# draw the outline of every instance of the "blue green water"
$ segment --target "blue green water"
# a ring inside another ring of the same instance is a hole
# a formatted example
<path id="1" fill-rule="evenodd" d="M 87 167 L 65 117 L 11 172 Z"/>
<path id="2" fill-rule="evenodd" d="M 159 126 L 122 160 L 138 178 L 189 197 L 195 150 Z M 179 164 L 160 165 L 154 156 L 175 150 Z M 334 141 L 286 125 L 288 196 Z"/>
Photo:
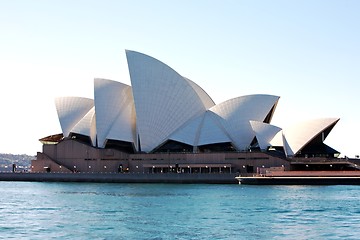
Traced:
<path id="1" fill-rule="evenodd" d="M 107 184 L 85 183 L 42 183 L 20 182 L 0 182 L 0 239 L 168 239 L 360 239 L 360 186 L 259 186 L 229 185 L 217 185 L 141 184 Z"/>

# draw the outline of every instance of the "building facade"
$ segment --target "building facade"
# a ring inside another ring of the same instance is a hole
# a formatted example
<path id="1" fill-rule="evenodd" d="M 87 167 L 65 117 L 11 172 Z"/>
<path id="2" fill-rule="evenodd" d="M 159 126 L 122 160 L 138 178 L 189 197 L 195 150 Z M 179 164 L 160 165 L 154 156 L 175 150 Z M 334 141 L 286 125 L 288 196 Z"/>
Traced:
<path id="1" fill-rule="evenodd" d="M 339 152 L 324 144 L 324 140 L 339 120 L 338 118 L 325 118 L 306 121 L 285 129 L 272 125 L 271 121 L 280 97 L 271 95 L 261 94 L 242 96 L 216 104 L 206 92 L 194 82 L 182 76 L 170 67 L 153 57 L 134 51 L 126 51 L 131 82 L 131 86 L 116 81 L 98 78 L 94 80 L 94 99 L 75 97 L 61 97 L 54 100 L 63 133 L 42 138 L 43 150 L 32 163 L 32 171 L 87 172 L 104 172 L 177 173 L 207 174 L 212 173 L 254 173 L 265 167 L 289 168 L 289 159 L 298 158 L 335 158 Z"/>

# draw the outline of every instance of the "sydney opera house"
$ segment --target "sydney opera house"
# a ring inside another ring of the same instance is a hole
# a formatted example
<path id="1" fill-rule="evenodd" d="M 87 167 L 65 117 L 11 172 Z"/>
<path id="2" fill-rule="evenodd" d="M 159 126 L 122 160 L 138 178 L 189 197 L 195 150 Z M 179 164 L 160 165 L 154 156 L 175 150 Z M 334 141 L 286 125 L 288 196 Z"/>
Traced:
<path id="1" fill-rule="evenodd" d="M 329 159 L 335 159 L 340 152 L 324 144 L 324 140 L 339 120 L 338 118 L 325 118 L 306 121 L 285 129 L 271 124 L 280 96 L 260 94 L 241 96 L 216 104 L 200 86 L 157 59 L 135 51 L 126 51 L 131 86 L 117 81 L 98 78 L 94 80 L 94 98 L 68 97 L 56 98 L 55 104 L 62 132 L 42 138 L 43 150 L 37 154 L 37 159 L 32 161 L 32 172 L 81 172 L 162 174 L 164 173 L 209 174 L 231 173 L 252 174 L 263 168 L 275 167 L 284 169 L 308 167 L 310 163 L 322 163 Z"/>

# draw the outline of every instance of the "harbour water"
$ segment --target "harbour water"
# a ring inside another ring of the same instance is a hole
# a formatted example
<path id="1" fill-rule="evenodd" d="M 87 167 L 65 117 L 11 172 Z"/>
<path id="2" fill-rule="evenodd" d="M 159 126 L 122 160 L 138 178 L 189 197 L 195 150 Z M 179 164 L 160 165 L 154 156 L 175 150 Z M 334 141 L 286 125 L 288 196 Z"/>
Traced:
<path id="1" fill-rule="evenodd" d="M 254 186 L 236 185 L 178 184 L 127 184 L 69 183 L 12 182 L 0 182 L 0 239 L 7 239 L 360 239 L 360 186 Z"/>

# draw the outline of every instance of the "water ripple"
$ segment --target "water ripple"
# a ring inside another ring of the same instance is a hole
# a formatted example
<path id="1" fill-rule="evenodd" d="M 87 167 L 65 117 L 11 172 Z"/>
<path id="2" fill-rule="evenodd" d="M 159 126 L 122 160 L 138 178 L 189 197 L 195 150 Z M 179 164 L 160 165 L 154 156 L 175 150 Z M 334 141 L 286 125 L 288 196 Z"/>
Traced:
<path id="1" fill-rule="evenodd" d="M 360 197 L 360 186 L 267 186 L 217 185 L 135 184 L 96 184 L 52 183 L 0 182 L 0 213 L 2 217 L 0 224 L 0 238 L 7 239 L 166 239 L 357 239 L 360 234 L 360 208 L 358 204 Z"/>

